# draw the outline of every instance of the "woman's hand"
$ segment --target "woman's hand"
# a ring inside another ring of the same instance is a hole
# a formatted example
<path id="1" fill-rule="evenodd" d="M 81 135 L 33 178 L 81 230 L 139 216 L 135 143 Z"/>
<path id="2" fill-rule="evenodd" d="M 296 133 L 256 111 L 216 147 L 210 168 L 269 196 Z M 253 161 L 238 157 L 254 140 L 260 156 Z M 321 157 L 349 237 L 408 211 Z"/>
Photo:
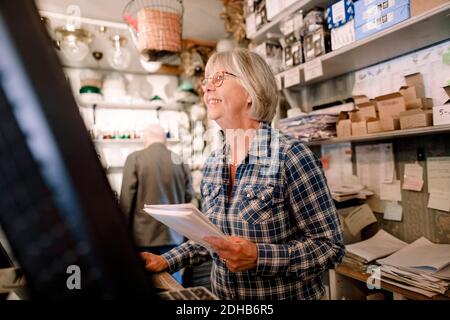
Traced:
<path id="1" fill-rule="evenodd" d="M 163 271 L 169 267 L 167 260 L 164 257 L 150 253 L 146 252 L 142 252 L 141 251 L 140 256 L 145 262 L 145 266 L 146 270 L 153 272 L 159 272 Z"/>
<path id="2" fill-rule="evenodd" d="M 204 240 L 209 243 L 226 265 L 229 270 L 233 272 L 238 272 L 253 269 L 256 267 L 257 261 L 257 249 L 256 244 L 240 237 L 230 236 L 225 239 L 217 237 L 205 237 Z"/>

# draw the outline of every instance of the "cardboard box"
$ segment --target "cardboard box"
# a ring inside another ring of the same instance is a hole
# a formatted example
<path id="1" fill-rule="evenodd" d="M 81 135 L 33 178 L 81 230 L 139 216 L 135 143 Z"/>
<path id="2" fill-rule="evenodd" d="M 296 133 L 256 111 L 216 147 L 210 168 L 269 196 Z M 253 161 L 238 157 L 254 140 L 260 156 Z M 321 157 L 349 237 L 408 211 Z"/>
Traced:
<path id="1" fill-rule="evenodd" d="M 398 92 L 393 93 L 381 96 L 375 98 L 380 119 L 391 117 L 398 117 L 401 112 L 406 111 L 406 106 L 404 97 Z"/>
<path id="2" fill-rule="evenodd" d="M 420 72 L 416 72 L 418 73 L 414 73 L 406 75 L 405 78 L 406 85 L 410 87 L 421 85 L 423 86 L 423 78 Z M 420 97 L 425 97 L 425 93 L 423 93 L 423 96 L 417 96 Z"/>
<path id="3" fill-rule="evenodd" d="M 331 41 L 330 32 L 325 30 L 322 25 L 320 28 L 315 31 L 311 32 L 307 34 L 304 39 L 304 55 L 305 61 L 309 61 L 319 56 L 323 55 L 331 50 Z"/>
<path id="4" fill-rule="evenodd" d="M 352 136 L 358 136 L 365 135 L 368 133 L 367 128 L 367 124 L 366 120 L 360 120 L 356 122 L 351 122 L 352 133 L 351 131 Z"/>
<path id="5" fill-rule="evenodd" d="M 400 129 L 400 124 L 399 117 L 392 117 L 388 116 L 390 117 L 380 118 L 380 126 L 382 131 L 389 131 L 396 130 Z"/>
<path id="6" fill-rule="evenodd" d="M 342 26 L 354 18 L 354 5 L 352 0 L 341 0 L 329 6 L 328 7 L 325 12 L 325 17 L 329 29 L 337 28 Z"/>
<path id="7" fill-rule="evenodd" d="M 406 111 L 400 113 L 400 125 L 401 129 L 407 129 L 421 127 L 431 126 L 433 122 L 432 121 L 432 112 L 433 111 L 429 110 L 414 109 Z"/>
<path id="8" fill-rule="evenodd" d="M 406 102 L 415 100 L 418 98 L 425 98 L 424 87 L 423 85 L 420 85 L 416 86 L 404 86 L 400 87 L 399 91 L 403 96 L 404 97 Z"/>
<path id="9" fill-rule="evenodd" d="M 354 6 L 355 12 L 355 27 L 360 27 L 366 23 L 381 17 L 396 10 L 401 7 L 408 6 L 409 8 L 409 0 L 364 0 L 355 2 Z"/>
<path id="10" fill-rule="evenodd" d="M 430 98 L 418 98 L 420 99 L 408 100 L 410 101 L 405 101 L 407 110 L 419 108 L 424 109 L 431 109 L 433 106 L 433 100 Z"/>
<path id="11" fill-rule="evenodd" d="M 433 124 L 435 125 L 439 125 L 450 124 L 450 89 L 450 85 L 445 87 L 444 88 L 449 98 L 449 99 L 447 99 L 443 105 L 433 107 Z"/>
<path id="12" fill-rule="evenodd" d="M 347 137 L 351 136 L 351 121 L 349 118 L 349 114 L 346 112 L 340 112 L 338 118 L 336 125 L 337 136 L 340 137 Z"/>
<path id="13" fill-rule="evenodd" d="M 417 16 L 443 4 L 448 3 L 448 0 L 410 0 L 410 7 L 411 17 Z"/>
<path id="14" fill-rule="evenodd" d="M 356 40 L 360 40 L 365 38 L 385 29 L 389 28 L 394 25 L 406 20 L 410 17 L 409 5 L 405 5 L 398 8 L 391 12 L 382 15 L 359 26 L 355 26 L 355 34 Z M 359 1 L 356 3 L 363 2 L 364 1 Z M 356 20 L 357 15 L 355 17 L 355 24 Z"/>
<path id="15" fill-rule="evenodd" d="M 371 100 L 365 95 L 354 95 L 356 96 L 352 96 L 352 98 L 355 104 L 356 105 L 368 102 Z"/>
<path id="16" fill-rule="evenodd" d="M 333 51 L 352 43 L 356 40 L 355 33 L 354 20 L 352 20 L 337 28 L 335 28 L 331 29 L 331 47 Z"/>
<path id="17" fill-rule="evenodd" d="M 377 118 L 376 104 L 373 102 L 365 102 L 367 103 L 357 105 L 358 109 L 358 112 L 362 118 L 366 119 L 371 118 Z"/>
<path id="18" fill-rule="evenodd" d="M 374 133 L 381 132 L 382 130 L 381 126 L 380 119 L 376 118 L 370 118 L 368 119 L 367 120 L 367 131 L 370 135 L 370 133 Z"/>

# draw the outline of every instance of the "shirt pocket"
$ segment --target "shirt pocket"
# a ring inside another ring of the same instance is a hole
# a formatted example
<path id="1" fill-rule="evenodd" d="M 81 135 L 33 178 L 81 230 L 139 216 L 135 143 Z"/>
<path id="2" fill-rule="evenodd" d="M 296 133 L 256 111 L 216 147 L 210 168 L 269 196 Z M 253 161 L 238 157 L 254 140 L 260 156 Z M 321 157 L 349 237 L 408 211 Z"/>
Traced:
<path id="1" fill-rule="evenodd" d="M 277 206 L 283 203 L 283 199 L 279 190 L 279 188 L 273 185 L 248 185 L 243 188 L 241 192 L 241 197 L 239 207 L 239 217 L 250 224 L 257 224 L 265 222 L 272 217 L 274 209 L 278 210 Z"/>
<path id="2" fill-rule="evenodd" d="M 221 185 L 211 184 L 207 184 L 205 183 L 202 187 L 202 211 L 205 215 L 209 216 L 211 213 L 212 208 L 216 205 L 218 200 L 221 188 Z"/>

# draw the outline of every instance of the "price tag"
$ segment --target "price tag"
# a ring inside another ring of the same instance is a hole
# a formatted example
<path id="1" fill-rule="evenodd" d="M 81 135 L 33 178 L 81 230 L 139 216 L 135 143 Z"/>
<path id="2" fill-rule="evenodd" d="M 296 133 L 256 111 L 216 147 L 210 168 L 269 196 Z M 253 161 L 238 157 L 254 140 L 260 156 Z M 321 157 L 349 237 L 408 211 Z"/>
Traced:
<path id="1" fill-rule="evenodd" d="M 433 110 L 433 121 L 434 125 L 450 124 L 450 104 L 446 104 L 446 105 L 434 107 Z"/>
<path id="2" fill-rule="evenodd" d="M 322 63 L 320 58 L 316 58 L 313 60 L 305 63 L 304 72 L 305 77 L 305 81 L 309 81 L 309 80 L 323 76 L 323 72 Z"/>
<path id="3" fill-rule="evenodd" d="M 284 73 L 284 87 L 287 88 L 296 85 L 300 83 L 300 72 L 299 67 L 295 67 L 289 70 Z"/>

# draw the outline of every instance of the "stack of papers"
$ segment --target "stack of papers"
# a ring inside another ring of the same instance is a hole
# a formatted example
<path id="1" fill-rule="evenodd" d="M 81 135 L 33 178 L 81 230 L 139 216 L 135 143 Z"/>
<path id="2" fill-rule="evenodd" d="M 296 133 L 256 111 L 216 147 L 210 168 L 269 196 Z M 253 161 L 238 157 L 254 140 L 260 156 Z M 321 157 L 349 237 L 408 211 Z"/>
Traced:
<path id="1" fill-rule="evenodd" d="M 381 272 L 382 280 L 421 294 L 431 297 L 437 294 L 443 294 L 448 290 L 450 283 L 450 244 L 435 244 L 423 237 L 422 237 L 388 257 L 377 260 L 381 267 Z"/>
<path id="2" fill-rule="evenodd" d="M 211 236 L 225 238 L 224 234 L 204 215 L 192 204 L 169 205 L 144 205 L 144 211 L 154 218 L 177 232 L 211 250 L 212 250 L 208 243 L 203 240 L 204 237 Z"/>
<path id="3" fill-rule="evenodd" d="M 305 142 L 328 139 L 336 136 L 336 123 L 338 118 L 337 115 L 329 114 L 306 114 L 280 120 L 280 131 L 301 141 Z"/>
<path id="4" fill-rule="evenodd" d="M 389 255 L 399 250 L 407 245 L 407 243 L 402 241 L 383 230 L 379 230 L 374 236 L 367 240 L 352 244 L 346 246 L 346 254 L 342 262 L 358 269 L 364 269 L 367 264 L 378 259 Z"/>
<path id="5" fill-rule="evenodd" d="M 375 193 L 365 188 L 363 185 L 357 184 L 345 184 L 341 185 L 330 185 L 330 191 L 333 199 L 338 202 L 341 202 L 353 199 L 366 199 L 368 195 L 369 197 Z"/>

